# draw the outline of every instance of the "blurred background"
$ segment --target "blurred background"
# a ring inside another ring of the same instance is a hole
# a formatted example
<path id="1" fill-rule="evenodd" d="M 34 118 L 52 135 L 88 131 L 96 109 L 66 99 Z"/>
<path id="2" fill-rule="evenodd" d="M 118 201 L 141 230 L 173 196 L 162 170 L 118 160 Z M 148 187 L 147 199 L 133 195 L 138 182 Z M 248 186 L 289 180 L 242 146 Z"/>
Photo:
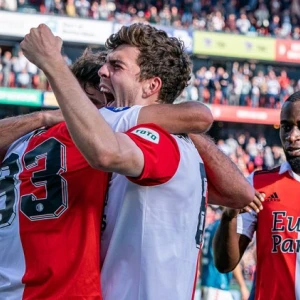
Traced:
<path id="1" fill-rule="evenodd" d="M 201 101 L 211 108 L 215 121 L 209 133 L 214 137 L 218 145 L 238 166 L 246 176 L 256 169 L 271 168 L 279 164 L 285 159 L 279 140 L 279 118 L 280 108 L 289 95 L 300 89 L 299 69 L 300 55 L 300 0 L 141 0 L 137 1 L 125 0 L 116 1 L 102 0 L 0 0 L 0 118 L 35 111 L 40 109 L 57 107 L 57 103 L 43 72 L 25 58 L 20 49 L 19 44 L 29 29 L 43 23 L 47 24 L 55 34 L 60 36 L 64 41 L 63 51 L 66 62 L 70 65 L 88 47 L 94 50 L 103 49 L 106 38 L 122 26 L 137 22 L 149 23 L 166 31 L 169 35 L 181 38 L 192 58 L 194 66 L 191 83 L 176 101 Z M 243 277 L 250 288 L 255 266 L 255 246 L 253 243 L 241 264 Z M 216 208 L 208 207 L 207 226 L 216 220 Z M 231 285 L 235 298 L 240 299 L 239 288 L 233 278 Z M 198 291 L 195 299 L 201 299 Z"/>

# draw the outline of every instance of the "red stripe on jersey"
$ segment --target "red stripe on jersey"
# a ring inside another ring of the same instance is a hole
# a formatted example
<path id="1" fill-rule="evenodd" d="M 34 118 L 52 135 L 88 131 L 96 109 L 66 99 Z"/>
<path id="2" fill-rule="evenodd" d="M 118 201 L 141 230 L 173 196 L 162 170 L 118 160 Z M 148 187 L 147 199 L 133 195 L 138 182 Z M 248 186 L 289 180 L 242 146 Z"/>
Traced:
<path id="1" fill-rule="evenodd" d="M 23 170 L 20 176 L 21 181 L 20 194 L 20 234 L 25 257 L 26 270 L 22 280 L 25 286 L 23 299 L 68 299 L 74 297 L 82 299 L 102 299 L 100 287 L 100 233 L 103 207 L 108 184 L 108 174 L 91 168 L 75 146 L 68 133 L 65 124 L 61 123 L 39 135 L 32 137 L 22 158 Z"/>
<path id="2" fill-rule="evenodd" d="M 137 144 L 137 146 L 142 150 L 144 157 L 144 168 L 142 174 L 138 177 L 128 177 L 129 180 L 140 185 L 147 186 L 153 186 L 165 183 L 173 177 L 177 170 L 180 160 L 180 154 L 177 142 L 168 132 L 154 124 L 142 124 L 134 127 L 125 133 Z"/>
<path id="3" fill-rule="evenodd" d="M 197 263 L 196 268 L 194 283 L 193 292 L 191 300 L 194 300 L 195 296 L 196 289 L 198 276 L 199 265 L 200 259 L 200 251 L 199 251 Z"/>

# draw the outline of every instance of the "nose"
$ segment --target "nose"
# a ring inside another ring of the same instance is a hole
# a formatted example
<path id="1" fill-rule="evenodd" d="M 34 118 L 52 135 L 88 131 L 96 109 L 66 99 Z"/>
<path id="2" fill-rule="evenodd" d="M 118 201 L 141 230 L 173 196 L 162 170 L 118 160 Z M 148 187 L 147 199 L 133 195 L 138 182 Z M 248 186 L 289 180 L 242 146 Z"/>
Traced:
<path id="1" fill-rule="evenodd" d="M 108 78 L 109 76 L 109 72 L 108 67 L 106 62 L 98 71 L 98 74 L 100 78 Z"/>
<path id="2" fill-rule="evenodd" d="M 289 139 L 291 143 L 293 143 L 300 139 L 300 131 L 298 127 L 299 126 L 293 126 L 293 127 L 290 132 L 288 136 L 287 135 L 287 139 Z"/>

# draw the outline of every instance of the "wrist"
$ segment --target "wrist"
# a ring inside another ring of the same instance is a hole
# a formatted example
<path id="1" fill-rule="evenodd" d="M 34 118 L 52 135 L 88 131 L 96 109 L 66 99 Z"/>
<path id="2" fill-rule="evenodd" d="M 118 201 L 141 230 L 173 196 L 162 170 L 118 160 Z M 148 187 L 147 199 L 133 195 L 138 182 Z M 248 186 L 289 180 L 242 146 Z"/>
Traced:
<path id="1" fill-rule="evenodd" d="M 225 208 L 225 209 L 222 215 L 222 219 L 229 221 L 234 220 L 232 219 L 236 219 L 240 212 L 240 210 L 238 209 Z"/>
<path id="2" fill-rule="evenodd" d="M 42 66 L 40 67 L 47 77 L 55 77 L 55 74 L 56 76 L 58 70 L 61 71 L 63 71 L 65 67 L 69 68 L 61 55 L 57 55 L 57 57 L 54 57 Z"/>
<path id="3" fill-rule="evenodd" d="M 36 117 L 35 118 L 37 124 L 37 128 L 44 127 L 48 126 L 47 125 L 47 118 L 46 111 L 39 111 L 34 113 Z"/>

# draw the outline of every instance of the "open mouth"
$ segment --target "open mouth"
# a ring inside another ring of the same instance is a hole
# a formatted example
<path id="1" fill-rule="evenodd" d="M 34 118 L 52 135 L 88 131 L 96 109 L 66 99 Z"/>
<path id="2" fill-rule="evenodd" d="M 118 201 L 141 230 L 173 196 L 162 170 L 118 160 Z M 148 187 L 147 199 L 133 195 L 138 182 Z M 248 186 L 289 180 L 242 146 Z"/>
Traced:
<path id="1" fill-rule="evenodd" d="M 300 156 L 300 148 L 289 147 L 286 149 L 286 153 L 287 152 L 289 156 Z"/>
<path id="2" fill-rule="evenodd" d="M 103 87 L 102 88 L 101 86 L 100 91 L 104 93 L 107 103 L 106 106 L 112 106 L 112 104 L 113 104 L 115 100 L 114 96 L 107 88 Z"/>

